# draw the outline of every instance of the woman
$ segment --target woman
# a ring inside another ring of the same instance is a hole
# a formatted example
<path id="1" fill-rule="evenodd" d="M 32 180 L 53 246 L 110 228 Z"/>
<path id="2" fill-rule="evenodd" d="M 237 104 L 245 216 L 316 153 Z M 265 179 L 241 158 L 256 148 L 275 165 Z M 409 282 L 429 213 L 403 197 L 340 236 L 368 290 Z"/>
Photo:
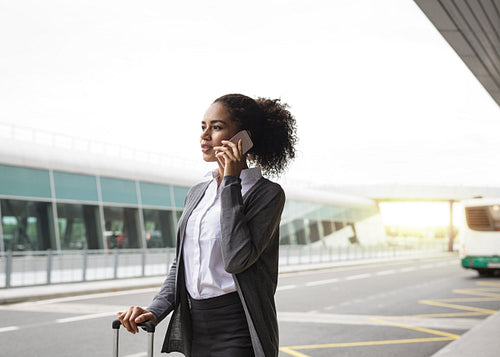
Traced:
<path id="1" fill-rule="evenodd" d="M 187 356 L 269 357 L 278 355 L 278 328 L 274 298 L 277 283 L 278 269 L 279 223 L 285 200 L 284 192 L 280 186 L 262 177 L 261 170 L 273 176 L 280 174 L 295 155 L 295 119 L 280 101 L 261 98 L 256 100 L 240 94 L 229 94 L 216 99 L 206 112 L 202 121 L 200 142 L 203 160 L 217 163 L 219 168 L 212 172 L 212 179 L 191 188 L 186 197 L 184 210 L 178 225 L 176 258 L 162 287 L 148 308 L 132 307 L 117 316 L 127 331 L 138 333 L 137 323 L 150 320 L 157 324 L 173 311 L 163 346 L 162 352 L 178 351 Z M 235 143 L 228 140 L 241 130 L 247 130 L 254 145 L 247 154 L 242 154 L 242 140 Z M 258 165 L 248 169 L 247 161 Z"/>

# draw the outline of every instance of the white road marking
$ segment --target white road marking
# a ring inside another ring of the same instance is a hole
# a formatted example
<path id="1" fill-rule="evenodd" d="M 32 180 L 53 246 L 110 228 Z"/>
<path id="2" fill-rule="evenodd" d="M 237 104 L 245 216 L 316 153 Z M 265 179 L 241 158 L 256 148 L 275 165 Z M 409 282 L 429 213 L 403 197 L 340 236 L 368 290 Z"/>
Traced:
<path id="1" fill-rule="evenodd" d="M 372 274 L 371 274 L 365 273 L 367 274 L 363 274 L 351 276 L 346 277 L 345 280 L 355 280 L 368 278 L 372 276 Z"/>
<path id="2" fill-rule="evenodd" d="M 440 267 L 448 265 L 452 265 L 453 263 L 453 265 L 457 264 L 457 265 L 459 264 L 458 261 L 443 261 L 445 262 L 436 263 L 435 265 L 436 267 Z"/>
<path id="3" fill-rule="evenodd" d="M 74 322 L 116 316 L 118 311 L 122 311 L 128 307 L 117 305 L 89 304 L 67 303 L 73 301 L 86 300 L 98 298 L 103 298 L 126 295 L 145 293 L 153 293 L 159 291 L 159 288 L 147 288 L 105 293 L 99 293 L 86 295 L 27 302 L 9 305 L 0 306 L 0 310 L 15 311 L 41 312 L 50 313 L 58 313 L 77 314 L 79 315 L 54 320 L 24 325 L 14 326 L 0 327 L 0 333 L 4 333 L 29 328 Z"/>
<path id="4" fill-rule="evenodd" d="M 315 281 L 308 282 L 304 285 L 309 286 L 316 286 L 329 284 L 337 282 L 341 280 L 337 278 L 333 278 L 331 279 L 330 279 Z"/>
<path id="5" fill-rule="evenodd" d="M 4 332 L 15 331 L 20 329 L 20 327 L 18 326 L 8 326 L 10 327 L 6 327 L 0 328 L 0 333 Z"/>
<path id="6" fill-rule="evenodd" d="M 378 276 L 389 275 L 397 273 L 396 272 L 396 270 L 392 269 L 390 270 L 380 271 L 375 274 Z"/>
<path id="7" fill-rule="evenodd" d="M 116 305 L 94 304 L 61 303 L 57 304 L 17 304 L 6 306 L 0 306 L 0 310 L 36 312 L 53 313 L 83 314 L 89 314 L 104 313 L 114 311 L 114 312 L 123 311 L 128 308 L 128 306 Z"/>
<path id="8" fill-rule="evenodd" d="M 430 264 L 425 264 L 418 267 L 421 269 L 428 269 L 435 268 L 436 266 L 436 264 L 432 263 Z"/>
<path id="9" fill-rule="evenodd" d="M 416 266 L 412 266 L 399 269 L 392 269 L 380 271 L 373 274 L 362 274 L 340 278 L 336 278 L 310 281 L 303 284 L 295 285 L 288 285 L 280 286 L 276 289 L 279 291 L 291 290 L 305 286 L 307 287 L 318 286 L 336 283 L 342 281 L 348 281 L 368 278 L 374 275 L 377 276 L 382 276 L 419 270 L 420 269 L 429 269 L 443 266 L 456 264 L 455 260 L 433 263 Z M 324 270 L 319 271 L 309 272 L 299 272 L 287 274 L 287 277 L 308 275 L 312 276 L 315 274 L 323 274 Z M 356 267 L 349 267 L 341 269 L 335 269 L 335 272 L 355 270 L 360 269 Z"/>
<path id="10" fill-rule="evenodd" d="M 89 314 L 58 319 L 57 320 L 47 321 L 25 325 L 4 327 L 0 328 L 0 333 L 15 331 L 27 328 L 37 328 L 41 326 L 46 326 L 54 324 L 60 324 L 73 322 L 94 319 L 108 317 L 112 316 L 116 316 L 116 312 L 109 312 L 94 314 Z"/>
<path id="11" fill-rule="evenodd" d="M 55 320 L 56 323 L 66 323 L 71 322 L 80 321 L 98 318 L 112 316 L 116 316 L 116 312 L 105 312 L 107 313 L 92 314 L 88 315 L 84 315 L 66 318 L 63 318 Z"/>
<path id="12" fill-rule="evenodd" d="M 137 294 L 144 293 L 154 293 L 160 291 L 160 286 L 157 288 L 147 288 L 130 290 L 116 291 L 115 292 L 99 293 L 84 295 L 75 296 L 59 298 L 43 300 L 21 303 L 14 305 L 30 304 L 34 304 L 43 305 L 64 302 L 68 302 L 82 300 L 87 300 L 91 299 L 112 297 L 116 296 Z M 9 306 L 14 306 L 13 304 Z"/>
<path id="13" fill-rule="evenodd" d="M 398 271 L 402 272 L 406 272 L 415 271 L 418 269 L 415 267 L 406 267 L 408 268 L 403 268 Z"/>

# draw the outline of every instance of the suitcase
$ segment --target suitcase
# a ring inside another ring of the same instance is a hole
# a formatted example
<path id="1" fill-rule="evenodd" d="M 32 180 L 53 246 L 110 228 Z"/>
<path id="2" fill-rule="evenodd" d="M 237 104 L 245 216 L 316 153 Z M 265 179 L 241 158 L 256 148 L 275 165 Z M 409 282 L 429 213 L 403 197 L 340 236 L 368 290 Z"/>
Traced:
<path id="1" fill-rule="evenodd" d="M 153 357 L 154 340 L 155 326 L 151 321 L 147 321 L 136 325 L 139 326 L 144 330 L 148 332 L 148 352 L 147 357 Z M 119 330 L 122 323 L 118 320 L 113 320 L 112 327 L 114 331 L 113 357 L 118 357 L 119 353 Z"/>

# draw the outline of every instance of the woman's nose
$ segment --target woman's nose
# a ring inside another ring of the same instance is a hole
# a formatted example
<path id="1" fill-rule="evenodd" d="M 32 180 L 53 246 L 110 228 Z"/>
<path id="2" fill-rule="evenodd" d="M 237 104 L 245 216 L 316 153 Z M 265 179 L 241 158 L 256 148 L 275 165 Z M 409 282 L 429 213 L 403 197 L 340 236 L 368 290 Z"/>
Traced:
<path id="1" fill-rule="evenodd" d="M 209 129 L 209 128 L 204 129 L 206 130 L 202 130 L 202 132 L 200 136 L 202 139 L 206 140 L 210 138 Z"/>

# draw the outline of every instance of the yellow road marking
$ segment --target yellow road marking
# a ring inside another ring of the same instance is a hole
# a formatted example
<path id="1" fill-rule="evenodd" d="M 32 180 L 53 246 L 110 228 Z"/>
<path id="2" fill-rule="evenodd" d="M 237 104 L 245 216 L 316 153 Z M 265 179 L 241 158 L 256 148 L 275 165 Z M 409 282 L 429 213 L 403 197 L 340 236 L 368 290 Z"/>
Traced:
<path id="1" fill-rule="evenodd" d="M 500 296 L 496 297 L 486 297 L 478 298 L 480 297 L 472 298 L 457 298 L 443 299 L 439 299 L 435 301 L 452 302 L 481 302 L 494 301 L 498 301 L 500 298 Z"/>
<path id="2" fill-rule="evenodd" d="M 395 322 L 377 318 L 371 318 L 370 320 L 374 321 L 378 321 L 388 323 L 391 325 L 403 328 L 417 331 L 436 335 L 446 337 L 450 339 L 457 339 L 461 336 L 459 335 L 453 334 L 442 331 L 420 327 L 413 326 L 402 324 Z"/>
<path id="3" fill-rule="evenodd" d="M 292 348 L 288 347 L 281 347 L 279 350 L 288 354 L 295 357 L 311 357 L 309 356 L 294 350 Z"/>
<path id="4" fill-rule="evenodd" d="M 459 312 L 457 313 L 444 313 L 426 314 L 410 315 L 394 316 L 390 316 L 386 318 L 395 319 L 399 318 L 416 317 L 420 318 L 429 317 L 439 318 L 444 317 L 460 317 L 477 316 L 481 316 L 485 314 L 482 312 Z"/>
<path id="5" fill-rule="evenodd" d="M 500 287 L 500 282 L 490 281 L 479 281 L 481 282 L 477 282 L 476 284 L 484 286 L 489 286 Z"/>
<path id="6" fill-rule="evenodd" d="M 330 348 L 351 347 L 383 345 L 401 344 L 414 343 L 428 342 L 445 341 L 451 341 L 457 339 L 450 337 L 432 337 L 430 338 L 400 339 L 394 340 L 365 341 L 358 342 L 336 343 L 327 344 L 307 345 L 281 347 L 280 351 L 291 354 L 292 356 L 301 357 L 310 357 L 295 350 L 320 349 Z"/>
<path id="7" fill-rule="evenodd" d="M 466 289 L 454 289 L 452 293 L 477 296 L 476 298 L 458 298 L 427 300 L 420 300 L 419 303 L 434 306 L 444 307 L 459 310 L 461 312 L 410 315 L 398 316 L 389 316 L 385 319 L 375 318 L 369 320 L 383 322 L 398 327 L 436 335 L 442 337 L 391 340 L 371 341 L 337 343 L 310 345 L 291 346 L 281 347 L 280 351 L 295 357 L 311 357 L 296 350 L 298 350 L 350 347 L 371 346 L 410 343 L 414 343 L 444 341 L 450 341 L 458 339 L 460 335 L 453 334 L 448 332 L 425 328 L 402 324 L 386 319 L 393 319 L 415 317 L 433 317 L 437 318 L 456 317 L 464 317 L 496 314 L 496 310 L 487 309 L 471 306 L 450 303 L 464 302 L 465 303 L 475 302 L 500 301 L 500 282 L 482 281 L 475 283 L 479 286 L 485 286 L 488 288 Z"/>
<path id="8" fill-rule="evenodd" d="M 474 290 L 466 289 L 459 289 L 453 290 L 454 293 L 470 295 L 482 296 L 489 297 L 493 299 L 498 299 L 500 298 L 500 294 L 496 293 L 489 293 L 488 291 L 496 290 L 497 289 L 493 289 L 489 288 L 491 289 L 478 289 Z"/>
<path id="9" fill-rule="evenodd" d="M 439 300 L 422 300 L 418 303 L 434 306 L 437 306 L 451 308 L 461 310 L 478 312 L 487 315 L 491 315 L 496 313 L 498 311 L 494 310 L 486 309 L 473 307 L 462 305 L 454 304 L 450 304 L 438 301 Z"/>

